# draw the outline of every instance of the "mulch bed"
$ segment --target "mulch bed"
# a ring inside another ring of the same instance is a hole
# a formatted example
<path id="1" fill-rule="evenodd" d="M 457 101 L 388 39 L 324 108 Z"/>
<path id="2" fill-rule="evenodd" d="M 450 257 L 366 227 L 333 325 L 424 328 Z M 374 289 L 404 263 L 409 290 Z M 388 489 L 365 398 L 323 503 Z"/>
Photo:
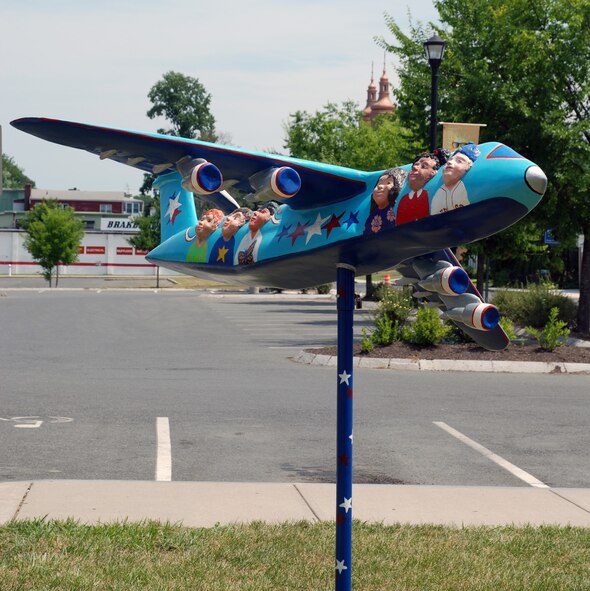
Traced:
<path id="1" fill-rule="evenodd" d="M 541 349 L 535 344 L 511 344 L 503 351 L 488 351 L 473 343 L 443 344 L 432 346 L 420 346 L 402 342 L 395 342 L 391 345 L 382 347 L 376 347 L 368 354 L 362 353 L 359 344 L 354 345 L 354 355 L 360 357 L 414 359 L 466 359 L 479 360 L 555 362 L 590 363 L 590 347 L 566 346 L 558 347 L 552 352 Z M 317 354 L 337 355 L 337 347 L 327 347 L 320 349 L 314 349 L 310 351 Z"/>

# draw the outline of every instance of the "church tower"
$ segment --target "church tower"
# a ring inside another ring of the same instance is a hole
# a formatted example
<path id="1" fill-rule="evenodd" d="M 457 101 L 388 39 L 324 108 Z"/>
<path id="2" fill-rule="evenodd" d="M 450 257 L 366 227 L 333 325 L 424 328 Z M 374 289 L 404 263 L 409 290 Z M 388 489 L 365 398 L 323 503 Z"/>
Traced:
<path id="1" fill-rule="evenodd" d="M 373 67 L 372 65 L 371 80 L 367 90 L 367 102 L 365 107 L 362 112 L 363 112 L 363 120 L 368 122 L 372 120 L 371 114 L 372 112 L 372 107 L 377 101 L 377 89 L 374 80 Z"/>
<path id="2" fill-rule="evenodd" d="M 389 82 L 386 70 L 386 63 L 384 57 L 384 63 L 383 72 L 379 82 L 379 94 L 377 98 L 376 93 L 377 89 L 374 83 L 373 71 L 372 69 L 371 82 L 367 91 L 367 104 L 363 111 L 363 121 L 371 122 L 377 116 L 381 114 L 390 113 L 395 111 L 395 106 L 392 101 L 390 95 Z"/>

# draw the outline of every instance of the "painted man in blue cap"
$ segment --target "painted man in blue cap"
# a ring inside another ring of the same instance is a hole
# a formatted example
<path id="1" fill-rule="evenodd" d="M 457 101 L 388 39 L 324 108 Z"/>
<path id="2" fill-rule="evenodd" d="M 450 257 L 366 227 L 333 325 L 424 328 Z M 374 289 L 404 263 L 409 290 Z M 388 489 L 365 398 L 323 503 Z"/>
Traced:
<path id="1" fill-rule="evenodd" d="M 474 161 L 479 157 L 480 152 L 477 146 L 472 143 L 468 143 L 455 151 L 445 164 L 442 172 L 443 184 L 435 194 L 431 202 L 430 211 L 431 215 L 443 213 L 470 204 L 465 186 L 461 179 L 469 171 Z"/>

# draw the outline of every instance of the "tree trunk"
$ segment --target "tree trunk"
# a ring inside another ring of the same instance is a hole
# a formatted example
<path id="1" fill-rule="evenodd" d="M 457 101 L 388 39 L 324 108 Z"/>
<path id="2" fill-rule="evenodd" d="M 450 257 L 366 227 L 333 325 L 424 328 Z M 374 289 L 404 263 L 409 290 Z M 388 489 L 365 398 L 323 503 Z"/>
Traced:
<path id="1" fill-rule="evenodd" d="M 365 300 L 370 300 L 373 298 L 374 290 L 374 286 L 372 280 L 372 276 L 373 275 L 370 274 L 366 275 L 366 287 Z"/>
<path id="2" fill-rule="evenodd" d="M 476 283 L 476 287 L 480 294 L 484 293 L 485 276 L 486 262 L 486 254 L 480 253 L 477 258 Z"/>
<path id="3" fill-rule="evenodd" d="M 580 268 L 579 287 L 580 287 L 579 302 L 577 318 L 577 330 L 586 335 L 590 335 L 590 228 L 584 228 L 583 254 Z"/>
<path id="4" fill-rule="evenodd" d="M 56 267 L 56 276 L 55 285 L 56 289 L 58 287 L 59 275 L 59 263 Z"/>

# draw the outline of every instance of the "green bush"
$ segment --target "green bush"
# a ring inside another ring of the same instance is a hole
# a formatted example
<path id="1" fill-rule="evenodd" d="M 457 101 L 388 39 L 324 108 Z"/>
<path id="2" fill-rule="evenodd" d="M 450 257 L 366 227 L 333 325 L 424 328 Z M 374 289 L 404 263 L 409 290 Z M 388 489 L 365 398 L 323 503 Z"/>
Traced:
<path id="1" fill-rule="evenodd" d="M 501 327 L 504 331 L 511 342 L 517 338 L 515 329 L 514 324 L 507 316 L 501 316 L 499 323 Z"/>
<path id="2" fill-rule="evenodd" d="M 361 353 L 367 354 L 371 352 L 374 348 L 374 343 L 371 335 L 369 335 L 366 328 L 363 328 L 362 331 L 363 338 L 361 340 Z"/>
<path id="3" fill-rule="evenodd" d="M 450 330 L 448 326 L 444 324 L 440 317 L 437 309 L 425 307 L 418 309 L 416 320 L 410 325 L 406 325 L 402 333 L 402 338 L 410 342 L 421 345 L 434 345 L 440 343 Z"/>
<path id="4" fill-rule="evenodd" d="M 329 294 L 332 287 L 332 284 L 321 284 L 316 287 L 318 294 Z"/>
<path id="5" fill-rule="evenodd" d="M 412 297 L 410 289 L 406 287 L 401 289 L 387 286 L 380 290 L 380 300 L 377 309 L 377 318 L 385 316 L 392 320 L 392 322 L 398 321 L 401 327 L 412 311 L 415 307 L 414 299 Z"/>
<path id="6" fill-rule="evenodd" d="M 375 322 L 375 331 L 373 332 L 372 339 L 374 343 L 381 346 L 385 346 L 389 345 L 400 338 L 400 326 L 398 320 L 392 321 L 388 316 L 384 315 L 385 316 L 378 317 Z"/>
<path id="7" fill-rule="evenodd" d="M 496 293 L 493 303 L 498 307 L 502 315 L 510 317 L 515 323 L 521 326 L 531 326 L 539 329 L 547 324 L 552 308 L 558 308 L 558 318 L 568 326 L 572 326 L 575 321 L 577 310 L 577 304 L 566 296 L 558 293 L 545 285 L 536 285 L 524 290 L 501 290 Z"/>
<path id="8" fill-rule="evenodd" d="M 565 341 L 570 333 L 566 323 L 558 319 L 559 309 L 555 306 L 550 312 L 548 321 L 542 331 L 528 325 L 526 329 L 537 341 L 540 347 L 547 350 L 552 351 L 557 347 L 565 345 Z"/>

